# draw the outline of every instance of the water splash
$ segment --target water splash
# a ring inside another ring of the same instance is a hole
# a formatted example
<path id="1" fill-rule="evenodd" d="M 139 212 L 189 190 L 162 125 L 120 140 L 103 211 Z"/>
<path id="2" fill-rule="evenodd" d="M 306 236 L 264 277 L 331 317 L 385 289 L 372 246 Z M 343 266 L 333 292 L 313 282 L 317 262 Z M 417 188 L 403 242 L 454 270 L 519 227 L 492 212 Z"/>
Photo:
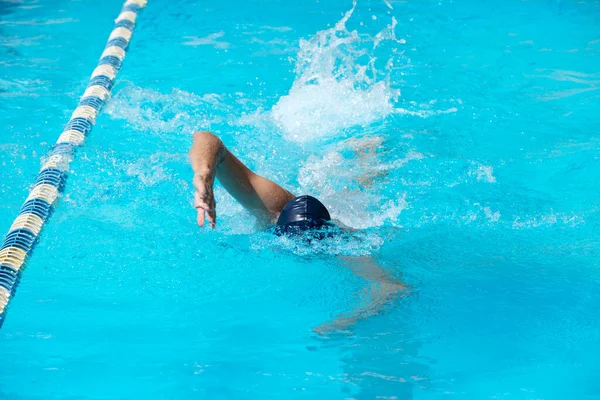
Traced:
<path id="1" fill-rule="evenodd" d="M 373 149 L 382 145 L 383 137 L 360 133 L 354 143 L 339 141 L 316 150 L 309 147 L 294 147 L 289 153 L 282 150 L 299 142 L 305 143 L 321 138 L 341 138 L 349 128 L 365 129 L 396 114 L 395 107 L 400 91 L 391 85 L 391 76 L 402 40 L 398 40 L 395 33 L 397 20 L 390 16 L 390 23 L 375 35 L 347 28 L 357 8 L 355 3 L 333 27 L 315 33 L 312 38 L 300 41 L 295 67 L 295 79 L 287 94 L 281 97 L 269 111 L 263 111 L 261 99 L 243 99 L 243 95 L 229 96 L 210 95 L 200 96 L 176 89 L 166 94 L 147 89 L 127 87 L 119 91 L 106 109 L 113 118 L 124 119 L 136 129 L 157 133 L 192 132 L 200 127 L 207 129 L 219 124 L 229 124 L 244 132 L 244 140 L 233 150 L 252 165 L 255 170 L 282 184 L 296 181 L 291 177 L 298 174 L 297 187 L 286 185 L 297 194 L 307 193 L 319 197 L 331 210 L 332 216 L 349 227 L 363 229 L 388 225 L 399 226 L 399 216 L 407 206 L 406 195 L 401 192 L 384 193 L 382 183 L 389 172 L 403 167 L 405 163 L 423 158 L 420 153 L 411 149 L 393 157 L 381 156 L 375 151 L 365 158 L 361 153 L 366 146 Z M 221 190 L 216 191 L 222 227 L 228 232 L 252 231 L 252 224 L 239 222 L 242 210 L 232 198 Z M 270 138 L 269 153 L 287 154 L 287 160 L 279 161 L 264 156 L 265 137 Z M 158 168 L 155 174 L 147 176 L 138 171 L 129 171 L 149 182 L 163 178 Z M 300 165 L 300 170 L 290 169 L 288 165 Z M 372 140 L 380 141 L 373 145 L 368 144 Z M 280 144 L 282 135 L 287 140 Z"/>
<path id="2" fill-rule="evenodd" d="M 411 160 L 420 159 L 419 153 L 410 153 L 404 158 L 387 164 L 380 161 L 376 155 L 367 159 L 361 158 L 345 157 L 340 151 L 330 151 L 322 157 L 312 156 L 303 164 L 300 170 L 298 180 L 300 187 L 299 191 L 303 193 L 315 193 L 327 206 L 330 210 L 333 219 L 337 219 L 345 225 L 357 229 L 363 229 L 390 224 L 396 227 L 399 223 L 398 218 L 400 214 L 407 206 L 405 193 L 396 192 L 390 195 L 381 194 L 381 188 L 377 180 L 385 178 L 389 168 L 398 168 Z"/>
<path id="3" fill-rule="evenodd" d="M 207 94 L 200 96 L 178 89 L 173 89 L 171 93 L 165 94 L 149 89 L 129 86 L 118 91 L 114 98 L 107 104 L 106 111 L 112 118 L 126 120 L 133 129 L 155 133 L 182 132 L 189 134 L 202 127 L 205 129 L 216 123 L 221 122 L 231 109 L 220 95 L 212 94 Z"/>
<path id="4" fill-rule="evenodd" d="M 296 78 L 288 94 L 280 98 L 270 112 L 270 117 L 288 140 L 303 142 L 334 134 L 350 127 L 368 125 L 381 120 L 393 113 L 395 104 L 400 91 L 391 87 L 389 76 L 393 62 L 389 61 L 382 70 L 377 70 L 375 66 L 377 58 L 374 51 L 383 40 L 397 42 L 394 31 L 397 21 L 392 18 L 392 23 L 374 37 L 359 34 L 356 30 L 347 30 L 347 23 L 354 13 L 357 1 L 332 28 L 317 32 L 314 37 L 307 40 L 301 40 L 295 68 Z"/>
<path id="5" fill-rule="evenodd" d="M 277 252 L 284 251 L 290 252 L 302 256 L 309 256 L 317 254 L 321 254 L 343 256 L 362 256 L 369 255 L 378 250 L 384 243 L 384 238 L 377 234 L 363 231 L 364 232 L 346 233 L 343 232 L 338 235 L 318 240 L 308 240 L 302 237 L 291 237 L 283 236 L 279 237 L 269 233 L 262 233 L 256 234 L 251 237 L 251 248 L 255 251 L 263 251 L 266 249 Z"/>
<path id="6" fill-rule="evenodd" d="M 125 171 L 125 175 L 132 177 L 136 177 L 143 186 L 148 187 L 157 185 L 157 184 L 171 179 L 173 175 L 173 171 L 169 170 L 165 165 L 170 162 L 177 162 L 182 163 L 187 162 L 186 156 L 183 154 L 174 154 L 159 152 L 147 157 L 141 158 L 135 161 L 126 161 L 122 167 Z"/>

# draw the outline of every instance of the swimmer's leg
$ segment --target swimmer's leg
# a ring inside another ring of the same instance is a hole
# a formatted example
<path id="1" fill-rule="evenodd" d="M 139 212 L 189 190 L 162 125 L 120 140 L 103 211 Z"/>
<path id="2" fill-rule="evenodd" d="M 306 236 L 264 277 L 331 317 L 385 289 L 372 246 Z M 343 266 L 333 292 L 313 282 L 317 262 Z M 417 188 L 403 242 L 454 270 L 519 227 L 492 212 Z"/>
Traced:
<path id="1" fill-rule="evenodd" d="M 349 267 L 354 274 L 372 283 L 360 293 L 360 297 L 367 303 L 353 311 L 336 316 L 333 320 L 320 325 L 314 328 L 315 332 L 325 336 L 329 333 L 347 330 L 357 322 L 369 318 L 373 316 L 382 314 L 390 309 L 394 302 L 408 293 L 407 285 L 398 279 L 394 277 L 386 270 L 374 262 L 373 257 L 344 257 L 345 264 Z"/>
<path id="2" fill-rule="evenodd" d="M 296 196 L 275 183 L 253 172 L 232 153 L 228 150 L 219 138 L 211 133 L 202 131 L 194 133 L 194 142 L 190 152 L 190 159 L 194 174 L 194 185 L 196 189 L 196 197 L 195 206 L 198 211 L 198 221 L 202 226 L 204 219 L 204 213 L 208 212 L 210 224 L 213 225 L 216 218 L 214 197 L 212 190 L 215 176 L 233 197 L 258 218 L 266 223 L 275 220 L 285 205 Z"/>

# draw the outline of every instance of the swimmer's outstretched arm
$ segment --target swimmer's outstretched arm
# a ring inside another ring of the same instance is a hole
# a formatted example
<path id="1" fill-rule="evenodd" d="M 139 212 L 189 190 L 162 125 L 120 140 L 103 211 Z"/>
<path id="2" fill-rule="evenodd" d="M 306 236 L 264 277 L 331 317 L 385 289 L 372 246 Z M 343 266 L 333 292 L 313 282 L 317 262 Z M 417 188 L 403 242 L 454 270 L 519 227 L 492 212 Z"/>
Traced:
<path id="1" fill-rule="evenodd" d="M 198 212 L 197 221 L 199 226 L 204 226 L 205 213 L 212 228 L 216 223 L 216 205 L 213 191 L 214 179 L 217 178 L 228 192 L 241 204 L 260 220 L 267 222 L 271 222 L 275 220 L 285 205 L 296 196 L 275 183 L 254 173 L 227 149 L 220 139 L 210 132 L 201 131 L 194 134 L 192 147 L 189 154 L 194 176 L 193 181 L 195 188 L 194 206 Z"/>
<path id="2" fill-rule="evenodd" d="M 408 293 L 408 286 L 381 266 L 377 264 L 373 258 L 369 256 L 364 256 L 360 257 L 341 257 L 344 264 L 357 276 L 371 282 L 359 296 L 366 303 L 353 311 L 338 315 L 331 321 L 322 324 L 314 328 L 315 333 L 323 335 L 333 332 L 346 330 L 361 320 L 369 318 L 373 316 L 382 314 L 391 308 L 396 301 Z"/>

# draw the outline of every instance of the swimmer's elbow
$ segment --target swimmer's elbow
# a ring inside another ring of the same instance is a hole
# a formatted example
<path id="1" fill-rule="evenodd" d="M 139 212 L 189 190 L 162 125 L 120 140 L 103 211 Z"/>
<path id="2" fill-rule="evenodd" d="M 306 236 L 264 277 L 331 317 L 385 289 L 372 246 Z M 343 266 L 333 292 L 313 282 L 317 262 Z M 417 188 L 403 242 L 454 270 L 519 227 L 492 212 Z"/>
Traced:
<path id="1" fill-rule="evenodd" d="M 206 151 L 210 151 L 218 153 L 221 153 L 224 145 L 220 138 L 210 132 L 206 131 L 199 131 L 194 133 L 193 138 L 193 144 L 189 154 L 191 158 L 196 152 L 200 151 L 204 152 Z"/>
<path id="2" fill-rule="evenodd" d="M 190 162 L 194 171 L 206 170 L 213 171 L 221 162 L 223 160 L 226 153 L 226 149 L 222 141 L 215 135 L 207 131 L 199 131 L 193 134 L 193 144 L 189 153 Z"/>
<path id="3" fill-rule="evenodd" d="M 198 131 L 193 134 L 193 139 L 194 143 L 201 143 L 218 142 L 216 141 L 221 142 L 221 140 L 214 134 L 208 131 Z"/>

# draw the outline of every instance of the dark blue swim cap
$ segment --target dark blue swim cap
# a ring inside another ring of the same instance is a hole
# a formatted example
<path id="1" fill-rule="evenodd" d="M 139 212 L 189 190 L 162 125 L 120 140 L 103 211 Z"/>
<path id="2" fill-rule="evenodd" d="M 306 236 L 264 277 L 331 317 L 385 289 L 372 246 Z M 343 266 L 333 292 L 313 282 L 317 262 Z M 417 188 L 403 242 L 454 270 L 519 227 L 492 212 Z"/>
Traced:
<path id="1" fill-rule="evenodd" d="M 325 206 L 317 199 L 311 196 L 304 195 L 295 198 L 284 207 L 277 221 L 276 231 L 278 234 L 289 233 L 297 233 L 312 229 L 320 229 L 328 225 L 331 218 L 329 213 Z"/>

